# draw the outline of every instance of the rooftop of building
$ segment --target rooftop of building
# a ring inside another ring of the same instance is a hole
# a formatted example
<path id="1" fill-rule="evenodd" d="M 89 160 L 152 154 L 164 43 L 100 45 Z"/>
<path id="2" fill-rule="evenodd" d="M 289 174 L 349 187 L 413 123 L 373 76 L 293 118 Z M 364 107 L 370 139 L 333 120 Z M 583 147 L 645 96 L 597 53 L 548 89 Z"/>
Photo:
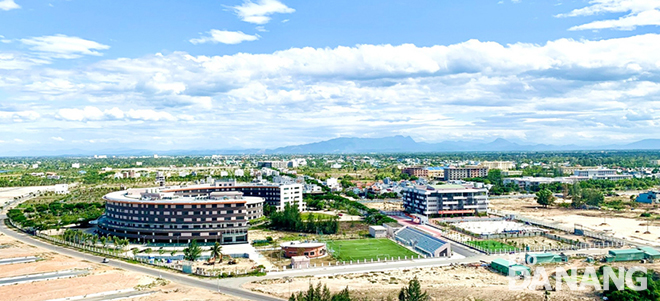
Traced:
<path id="1" fill-rule="evenodd" d="M 247 203 L 252 204 L 264 202 L 264 199 L 260 197 L 244 196 L 242 192 L 235 191 L 219 192 L 214 192 L 204 196 L 188 197 L 177 195 L 172 192 L 164 190 L 159 187 L 153 188 L 132 189 L 108 193 L 103 198 L 109 201 L 137 203 L 142 204 L 214 204 Z"/>
<path id="2" fill-rule="evenodd" d="M 294 241 L 291 241 L 280 244 L 280 247 L 285 248 L 283 247 L 292 248 L 314 248 L 321 247 L 325 246 L 325 243 L 315 242 L 306 242 Z"/>

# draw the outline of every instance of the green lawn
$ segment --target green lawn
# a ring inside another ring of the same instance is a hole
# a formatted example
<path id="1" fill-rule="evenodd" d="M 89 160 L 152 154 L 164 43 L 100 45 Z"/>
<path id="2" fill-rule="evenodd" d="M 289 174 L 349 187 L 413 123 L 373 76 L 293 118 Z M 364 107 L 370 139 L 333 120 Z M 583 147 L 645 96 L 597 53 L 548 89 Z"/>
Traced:
<path id="1" fill-rule="evenodd" d="M 466 244 L 484 249 L 486 251 L 495 252 L 504 251 L 508 252 L 517 250 L 519 249 L 515 247 L 498 241 L 492 240 L 485 240 L 481 241 L 470 241 L 466 242 Z"/>
<path id="2" fill-rule="evenodd" d="M 393 258 L 408 256 L 409 259 L 412 256 L 416 257 L 419 255 L 414 252 L 407 249 L 388 239 L 358 239 L 355 240 L 328 241 L 327 246 L 337 260 L 347 261 L 354 260 L 374 259 L 381 258 L 381 259 L 395 257 Z"/>
<path id="3" fill-rule="evenodd" d="M 305 221 L 307 220 L 309 215 L 311 215 L 315 217 L 317 219 L 323 220 L 327 219 L 331 219 L 333 216 L 333 215 L 321 213 L 311 212 L 305 212 L 300 214 L 303 221 Z"/>

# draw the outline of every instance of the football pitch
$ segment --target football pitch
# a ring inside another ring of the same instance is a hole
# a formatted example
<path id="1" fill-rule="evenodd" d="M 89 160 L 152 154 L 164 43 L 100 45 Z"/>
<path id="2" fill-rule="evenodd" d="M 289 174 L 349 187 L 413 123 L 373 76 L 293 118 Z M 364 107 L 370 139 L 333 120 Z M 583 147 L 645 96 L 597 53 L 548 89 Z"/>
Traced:
<path id="1" fill-rule="evenodd" d="M 326 241 L 328 249 L 337 260 L 345 261 L 366 260 L 375 259 L 395 258 L 407 256 L 409 258 L 418 256 L 418 254 L 403 247 L 388 239 L 359 239 L 355 240 Z"/>

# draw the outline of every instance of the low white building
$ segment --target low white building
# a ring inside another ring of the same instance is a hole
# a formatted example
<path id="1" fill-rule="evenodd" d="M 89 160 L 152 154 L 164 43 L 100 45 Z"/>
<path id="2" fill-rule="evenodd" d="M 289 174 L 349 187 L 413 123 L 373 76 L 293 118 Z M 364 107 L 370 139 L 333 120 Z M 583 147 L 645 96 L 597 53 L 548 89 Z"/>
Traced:
<path id="1" fill-rule="evenodd" d="M 375 226 L 369 226 L 369 232 L 372 237 L 377 238 L 383 238 L 387 237 L 387 229 L 383 226 L 373 225 Z"/>

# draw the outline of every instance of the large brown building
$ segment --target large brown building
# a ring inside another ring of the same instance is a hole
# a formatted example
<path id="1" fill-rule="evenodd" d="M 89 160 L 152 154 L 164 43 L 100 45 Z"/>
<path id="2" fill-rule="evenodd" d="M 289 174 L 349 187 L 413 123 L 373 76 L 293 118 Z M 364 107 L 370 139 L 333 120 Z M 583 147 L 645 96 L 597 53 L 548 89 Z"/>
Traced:
<path id="1" fill-rule="evenodd" d="M 449 167 L 444 169 L 444 181 L 457 180 L 461 180 L 466 178 L 485 177 L 488 175 L 488 168 L 481 166 L 464 166 L 460 167 Z"/>

